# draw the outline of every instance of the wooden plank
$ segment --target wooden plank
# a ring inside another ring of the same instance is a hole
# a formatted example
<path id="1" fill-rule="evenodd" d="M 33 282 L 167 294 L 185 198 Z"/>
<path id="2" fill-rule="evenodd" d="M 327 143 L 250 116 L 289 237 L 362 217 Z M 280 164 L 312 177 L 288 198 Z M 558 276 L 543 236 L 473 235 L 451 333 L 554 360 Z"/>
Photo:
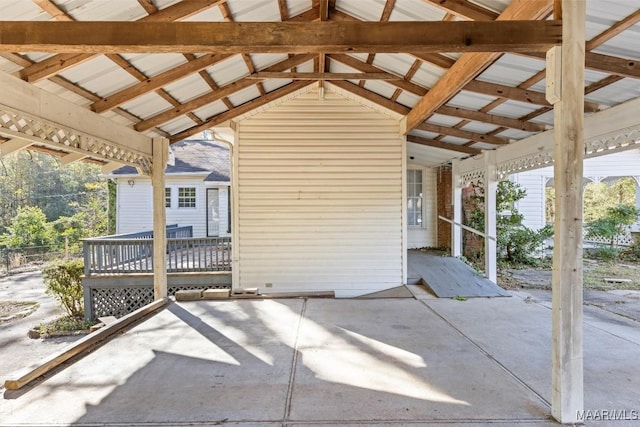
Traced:
<path id="1" fill-rule="evenodd" d="M 511 142 L 507 138 L 467 131 L 461 129 L 436 125 L 428 123 L 423 123 L 415 128 L 425 131 L 467 139 L 474 141 L 487 143 L 497 145 L 505 145 Z"/>
<path id="2" fill-rule="evenodd" d="M 157 114 L 137 123 L 134 127 L 137 131 L 144 131 L 204 106 L 251 86 L 255 84 L 255 80 L 245 78 L 239 80 L 206 94 L 193 99 L 164 112 Z M 315 55 L 296 55 L 292 57 L 266 68 L 265 71 L 282 71 L 302 64 L 313 59 Z"/>
<path id="3" fill-rule="evenodd" d="M 452 21 L 424 22 L 420 21 L 402 22 L 141 22 L 68 22 L 0 21 L 0 50 L 8 52 L 56 52 L 93 54 L 98 53 L 212 53 L 225 54 L 248 53 L 349 53 L 440 52 L 498 52 L 543 51 L 561 42 L 561 26 L 557 21 L 541 21 L 460 22 Z"/>
<path id="4" fill-rule="evenodd" d="M 501 56 L 496 53 L 467 53 L 461 56 L 456 62 L 423 98 L 418 102 L 407 116 L 406 132 L 411 131 L 428 118 L 437 109 L 443 105 L 479 74 Z M 550 12 L 553 4 L 552 0 L 539 1 L 515 0 L 510 3 L 505 10 L 497 19 L 504 20 L 542 19 Z"/>
<path id="5" fill-rule="evenodd" d="M 87 157 L 85 154 L 81 153 L 74 152 L 66 155 L 61 158 L 61 165 L 64 166 L 68 165 L 76 161 L 82 160 L 83 159 Z"/>
<path id="6" fill-rule="evenodd" d="M 562 424 L 580 423 L 579 414 L 584 410 L 583 359 L 583 268 L 582 255 L 583 191 L 584 125 L 583 103 L 584 99 L 585 30 L 586 10 L 586 1 L 562 0 L 562 11 L 564 42 L 562 46 L 560 78 L 561 100 L 554 105 L 554 184 L 557 196 L 555 202 L 554 242 L 552 285 L 552 416 Z"/>
<path id="7" fill-rule="evenodd" d="M 456 117 L 502 126 L 508 128 L 517 129 L 530 132 L 538 132 L 545 131 L 546 129 L 545 125 L 529 122 L 524 120 L 514 119 L 506 117 L 493 115 L 479 111 L 469 110 L 457 107 L 445 106 L 438 108 L 435 113 Z"/>
<path id="8" fill-rule="evenodd" d="M 479 154 L 483 151 L 482 150 L 473 148 L 465 145 L 459 145 L 451 143 L 446 143 L 446 142 L 428 139 L 412 135 L 407 135 L 406 137 L 407 141 L 418 144 L 442 149 L 474 155 Z"/>
<path id="9" fill-rule="evenodd" d="M 623 58 L 591 52 L 585 52 L 585 64 L 586 68 L 593 70 L 616 75 L 623 77 L 634 78 L 640 78 L 640 61 L 632 59 Z M 521 55 L 529 57 L 534 57 L 543 60 L 545 59 L 545 54 L 538 52 L 531 52 Z"/>
<path id="10" fill-rule="evenodd" d="M 70 359 L 83 353 L 104 341 L 110 337 L 133 323 L 162 308 L 168 303 L 168 299 L 162 299 L 147 305 L 125 316 L 93 333 L 82 338 L 33 366 L 9 375 L 9 378 L 5 380 L 4 387 L 8 390 L 17 390 L 34 380 L 50 371 Z"/>
<path id="11" fill-rule="evenodd" d="M 167 246 L 166 218 L 165 195 L 165 171 L 169 155 L 169 141 L 165 138 L 153 138 L 153 167 L 151 176 L 152 186 L 152 192 L 153 236 L 153 254 L 154 300 L 161 300 L 167 298 L 167 268 L 165 257 Z"/>
<path id="12" fill-rule="evenodd" d="M 265 72 L 258 72 L 247 77 L 249 79 L 259 80 L 264 79 L 279 79 L 302 80 L 401 80 L 403 78 L 386 72 L 374 73 L 347 73 L 307 72 Z"/>
<path id="13" fill-rule="evenodd" d="M 591 50 L 605 43 L 605 42 L 618 35 L 629 28 L 640 22 L 640 9 L 613 25 L 603 32 L 589 40 L 586 44 L 586 50 Z"/>
<path id="14" fill-rule="evenodd" d="M 24 139 L 16 138 L 12 138 L 0 144 L 0 156 L 5 156 L 14 152 L 16 152 L 29 147 L 34 144 L 34 141 L 29 141 Z M 0 131 L 1 134 L 1 128 Z"/>
<path id="15" fill-rule="evenodd" d="M 53 18 L 53 19 L 61 21 L 73 21 L 73 18 L 60 8 L 54 3 L 50 0 L 34 0 L 32 1 Z"/>

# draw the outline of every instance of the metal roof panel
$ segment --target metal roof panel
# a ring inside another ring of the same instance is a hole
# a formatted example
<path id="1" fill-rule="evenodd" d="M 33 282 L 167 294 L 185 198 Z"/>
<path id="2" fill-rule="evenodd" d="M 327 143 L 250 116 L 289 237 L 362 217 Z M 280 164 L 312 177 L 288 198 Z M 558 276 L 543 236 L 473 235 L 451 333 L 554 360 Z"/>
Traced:
<path id="1" fill-rule="evenodd" d="M 151 92 L 134 99 L 129 102 L 122 105 L 123 108 L 141 118 L 144 119 L 169 109 L 173 107 L 170 103 L 154 92 Z"/>
<path id="2" fill-rule="evenodd" d="M 102 97 L 118 92 L 139 82 L 138 80 L 109 59 L 101 55 L 68 69 L 59 74 L 72 82 L 79 84 L 86 89 Z"/>

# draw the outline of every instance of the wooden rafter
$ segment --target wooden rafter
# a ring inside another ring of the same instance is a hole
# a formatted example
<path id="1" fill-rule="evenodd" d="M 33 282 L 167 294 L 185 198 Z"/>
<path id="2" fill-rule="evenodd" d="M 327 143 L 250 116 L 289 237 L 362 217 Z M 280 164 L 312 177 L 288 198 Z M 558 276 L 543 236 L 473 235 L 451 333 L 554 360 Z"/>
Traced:
<path id="1" fill-rule="evenodd" d="M 332 84 L 342 89 L 352 93 L 399 114 L 404 115 L 408 113 L 409 109 L 404 106 L 378 94 L 360 86 L 347 81 L 331 81 Z"/>
<path id="2" fill-rule="evenodd" d="M 50 0 L 33 0 L 33 4 L 34 3 L 51 16 L 54 20 L 61 21 L 72 21 L 74 20 L 67 12 L 63 10 Z"/>
<path id="3" fill-rule="evenodd" d="M 167 71 L 129 87 L 91 104 L 91 109 L 96 112 L 100 113 L 114 108 L 145 94 L 155 90 L 182 78 L 192 73 L 199 71 L 225 59 L 231 55 L 223 55 L 207 54 L 196 59 L 171 69 Z"/>
<path id="4" fill-rule="evenodd" d="M 450 13 L 460 18 L 465 19 L 481 21 L 490 21 L 495 20 L 498 16 L 498 14 L 482 7 L 478 5 L 465 0 L 423 0 L 425 2 L 435 6 L 448 13 Z"/>
<path id="5" fill-rule="evenodd" d="M 466 139 L 477 142 L 482 142 L 497 145 L 505 145 L 510 142 L 507 138 L 499 137 L 491 135 L 472 132 L 456 128 L 436 125 L 428 123 L 421 123 L 416 129 L 443 135 L 446 135 Z"/>
<path id="6" fill-rule="evenodd" d="M 414 129 L 431 115 L 437 109 L 443 105 L 479 74 L 499 58 L 499 53 L 471 53 L 463 54 L 436 84 L 418 103 L 407 116 L 407 131 Z M 522 0 L 514 0 L 497 19 L 502 20 L 541 19 L 545 17 L 551 12 L 553 5 L 553 0 L 539 1 L 534 2 Z"/>
<path id="7" fill-rule="evenodd" d="M 255 84 L 255 80 L 248 78 L 243 78 L 213 91 L 195 98 L 171 109 L 155 115 L 144 120 L 136 124 L 134 128 L 139 131 L 143 131 L 171 120 L 214 102 L 232 94 Z M 300 65 L 313 59 L 313 55 L 297 55 L 266 68 L 266 70 L 273 71 L 277 71 L 286 70 L 296 66 Z"/>
<path id="8" fill-rule="evenodd" d="M 598 35 L 586 42 L 586 50 L 590 51 L 590 50 L 594 49 L 603 44 L 612 38 L 618 35 L 625 30 L 631 27 L 640 22 L 640 10 L 637 11 L 628 16 L 607 29 Z"/>
<path id="9" fill-rule="evenodd" d="M 30 82 L 34 82 L 59 73 L 75 65 L 93 58 L 96 54 L 89 54 L 83 53 L 79 59 L 76 54 L 74 54 L 64 52 L 53 56 L 35 64 L 33 69 L 28 67 L 21 71 L 21 78 Z M 191 0 L 187 2 L 180 2 L 140 19 L 135 23 L 142 22 L 169 22 L 187 18 L 208 8 L 218 5 L 227 0 Z M 52 6 L 59 10 L 56 6 Z"/>
<path id="10" fill-rule="evenodd" d="M 0 21 L 0 51 L 22 52 L 113 53 L 171 53 L 214 52 L 220 54 L 253 53 L 310 53 L 363 52 L 367 53 L 422 52 L 469 52 L 544 51 L 561 42 L 561 24 L 556 21 L 445 22 L 240 22 L 66 22 Z"/>
<path id="11" fill-rule="evenodd" d="M 176 142 L 215 126 L 226 121 L 231 120 L 254 109 L 262 106 L 279 98 L 303 88 L 312 83 L 308 81 L 297 81 L 289 84 L 250 101 L 207 119 L 204 123 L 185 130 L 179 133 L 174 135 L 170 138 L 170 142 Z"/>
<path id="12" fill-rule="evenodd" d="M 546 130 L 545 125 L 529 122 L 524 120 L 516 119 L 490 114 L 480 111 L 476 111 L 455 107 L 447 106 L 445 105 L 436 110 L 436 113 L 444 115 L 496 125 L 508 128 L 516 129 L 531 132 L 540 132 Z"/>

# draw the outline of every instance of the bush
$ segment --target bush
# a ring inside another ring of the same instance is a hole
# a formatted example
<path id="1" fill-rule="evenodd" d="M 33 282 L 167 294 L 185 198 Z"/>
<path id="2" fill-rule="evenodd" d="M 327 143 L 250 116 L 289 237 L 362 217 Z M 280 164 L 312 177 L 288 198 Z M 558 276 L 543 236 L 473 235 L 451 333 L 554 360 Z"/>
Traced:
<path id="1" fill-rule="evenodd" d="M 53 296 L 60 304 L 63 309 L 70 315 L 79 317 L 84 315 L 83 298 L 83 292 L 81 278 L 84 271 L 83 261 L 79 260 L 72 261 L 61 263 L 48 267 L 43 270 L 43 275 L 46 286 L 46 293 Z"/>

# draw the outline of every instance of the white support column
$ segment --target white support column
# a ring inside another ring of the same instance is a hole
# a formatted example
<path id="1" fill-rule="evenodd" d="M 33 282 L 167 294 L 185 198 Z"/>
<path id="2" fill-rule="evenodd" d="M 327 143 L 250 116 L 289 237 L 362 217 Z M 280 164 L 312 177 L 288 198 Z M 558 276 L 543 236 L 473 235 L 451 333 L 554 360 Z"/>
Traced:
<path id="1" fill-rule="evenodd" d="M 165 182 L 165 169 L 167 164 L 169 151 L 169 141 L 165 138 L 153 138 L 152 144 L 153 152 L 152 178 L 153 198 L 153 243 L 154 299 L 157 300 L 167 297 L 167 282 L 166 249 L 167 245 L 166 234 Z"/>
<path id="2" fill-rule="evenodd" d="M 485 257 L 485 274 L 487 278 L 497 284 L 497 252 L 496 237 L 497 233 L 496 226 L 496 196 L 498 183 L 497 178 L 496 151 L 487 151 L 484 153 L 485 167 L 484 192 L 484 210 L 485 216 L 484 231 L 486 235 L 484 239 Z"/>
<path id="3" fill-rule="evenodd" d="M 452 185 L 453 224 L 451 224 L 451 256 L 458 257 L 462 255 L 462 228 L 458 224 L 462 224 L 462 192 L 460 172 L 460 160 L 456 159 L 452 159 Z"/>
<path id="4" fill-rule="evenodd" d="M 634 179 L 636 183 L 635 190 L 636 188 L 635 196 L 636 194 L 635 202 L 636 208 L 640 209 L 640 176 L 635 176 Z"/>
<path id="5" fill-rule="evenodd" d="M 560 49 L 555 48 L 555 54 L 561 56 L 553 61 L 553 54 L 548 57 L 547 80 L 552 82 L 559 99 L 549 101 L 554 104 L 554 175 L 556 194 L 554 231 L 555 229 L 552 283 L 552 416 L 561 423 L 577 423 L 584 404 L 583 387 L 583 315 L 582 232 L 583 200 L 584 114 L 585 14 L 586 6 L 584 0 L 562 0 L 563 43 Z"/>

